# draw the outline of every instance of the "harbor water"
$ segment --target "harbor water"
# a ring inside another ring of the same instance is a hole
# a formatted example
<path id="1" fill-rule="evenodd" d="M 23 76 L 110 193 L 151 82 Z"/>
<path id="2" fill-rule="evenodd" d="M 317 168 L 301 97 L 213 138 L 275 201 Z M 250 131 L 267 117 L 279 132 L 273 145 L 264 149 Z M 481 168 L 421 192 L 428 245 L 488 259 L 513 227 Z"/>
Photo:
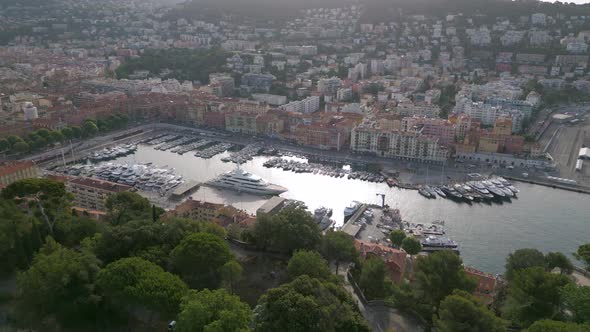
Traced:
<path id="1" fill-rule="evenodd" d="M 308 173 L 296 173 L 275 168 L 265 168 L 263 164 L 267 157 L 256 157 L 242 165 L 243 168 L 271 182 L 290 189 L 282 197 L 301 200 L 312 210 L 321 206 L 332 208 L 338 226 L 343 223 L 343 210 L 350 201 L 354 200 L 366 203 L 381 204 L 380 194 L 385 194 L 386 204 L 400 210 L 404 221 L 430 223 L 436 220 L 444 220 L 447 235 L 461 245 L 461 254 L 465 263 L 478 269 L 492 273 L 503 273 L 506 255 L 517 249 L 531 247 L 545 251 L 560 251 L 570 256 L 579 245 L 590 242 L 590 196 L 578 193 L 527 184 L 515 183 L 520 191 L 517 199 L 499 204 L 467 204 L 439 198 L 430 200 L 423 197 L 416 191 L 390 188 L 384 183 L 374 183 L 344 178 L 336 178 Z M 191 153 L 180 155 L 167 151 L 160 151 L 141 145 L 135 153 L 112 161 L 116 163 L 152 163 L 156 166 L 174 168 L 176 174 L 181 175 L 187 180 L 204 182 L 222 173 L 234 169 L 236 164 L 221 161 L 228 153 L 217 155 L 210 159 L 197 158 Z M 228 204 L 253 213 L 269 198 L 203 186 L 191 196 L 195 199 Z"/>

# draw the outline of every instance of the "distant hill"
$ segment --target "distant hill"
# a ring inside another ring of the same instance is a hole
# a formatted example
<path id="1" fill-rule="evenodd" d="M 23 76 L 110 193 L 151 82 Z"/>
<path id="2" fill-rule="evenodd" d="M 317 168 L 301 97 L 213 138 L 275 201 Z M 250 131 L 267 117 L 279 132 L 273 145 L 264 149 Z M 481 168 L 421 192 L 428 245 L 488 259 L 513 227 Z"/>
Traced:
<path id="1" fill-rule="evenodd" d="M 178 6 L 178 10 L 172 14 L 183 17 L 199 15 L 208 17 L 219 15 L 223 12 L 258 19 L 265 19 L 282 20 L 298 16 L 299 10 L 310 8 L 331 8 L 360 2 L 355 0 L 193 0 Z"/>
<path id="2" fill-rule="evenodd" d="M 545 13 L 549 15 L 555 15 L 559 13 L 569 16 L 572 15 L 590 15 L 590 4 L 578 5 L 566 3 L 553 3 L 530 0 L 520 1 L 498 0 L 364 0 L 366 7 L 366 11 L 362 21 L 378 21 L 384 19 L 384 14 L 399 13 L 403 13 L 403 15 L 422 14 L 430 16 L 437 16 L 442 17 L 448 14 L 455 14 L 462 13 L 468 16 L 483 15 L 490 17 L 512 17 L 527 16 L 533 13 Z"/>

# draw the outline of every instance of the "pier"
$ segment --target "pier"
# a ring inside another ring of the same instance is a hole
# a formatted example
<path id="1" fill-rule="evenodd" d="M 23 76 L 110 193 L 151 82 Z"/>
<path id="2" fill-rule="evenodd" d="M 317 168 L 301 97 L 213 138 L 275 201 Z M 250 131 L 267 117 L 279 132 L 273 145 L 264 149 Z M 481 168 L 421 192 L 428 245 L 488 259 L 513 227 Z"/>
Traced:
<path id="1" fill-rule="evenodd" d="M 174 190 L 171 195 L 170 198 L 174 200 L 180 200 L 185 197 L 189 195 L 200 187 L 201 183 L 194 181 L 189 181 L 179 186 L 175 189 Z"/>
<path id="2" fill-rule="evenodd" d="M 364 225 L 360 223 L 357 222 L 360 217 L 361 217 L 368 206 L 367 204 L 362 204 L 348 221 L 343 225 L 342 230 L 344 232 L 356 238 L 358 234 L 362 231 Z"/>

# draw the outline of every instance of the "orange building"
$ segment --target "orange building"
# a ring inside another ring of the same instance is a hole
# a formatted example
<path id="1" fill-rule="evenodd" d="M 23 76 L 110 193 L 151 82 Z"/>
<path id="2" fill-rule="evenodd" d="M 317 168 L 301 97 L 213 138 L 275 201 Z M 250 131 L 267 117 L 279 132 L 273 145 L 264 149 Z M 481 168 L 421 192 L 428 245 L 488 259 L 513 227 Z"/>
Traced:
<path id="1" fill-rule="evenodd" d="M 406 269 L 406 252 L 383 245 L 362 241 L 357 239 L 355 242 L 355 246 L 361 257 L 365 259 L 369 257 L 374 256 L 382 258 L 388 268 L 391 280 L 398 284 L 403 281 Z"/>

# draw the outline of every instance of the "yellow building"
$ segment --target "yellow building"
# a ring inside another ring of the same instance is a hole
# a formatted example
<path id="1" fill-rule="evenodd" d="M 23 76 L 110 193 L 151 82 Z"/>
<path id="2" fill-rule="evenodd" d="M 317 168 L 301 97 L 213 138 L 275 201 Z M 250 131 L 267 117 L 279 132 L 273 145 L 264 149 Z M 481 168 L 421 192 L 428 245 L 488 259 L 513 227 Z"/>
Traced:
<path id="1" fill-rule="evenodd" d="M 122 192 L 130 190 L 133 187 L 112 182 L 86 177 L 77 177 L 68 179 L 66 186 L 69 192 L 71 192 L 74 196 L 74 205 L 87 210 L 96 211 L 106 211 L 105 203 L 109 196 Z"/>
<path id="2" fill-rule="evenodd" d="M 512 120 L 511 118 L 499 117 L 496 121 L 494 125 L 493 132 L 495 135 L 499 135 L 510 136 L 512 133 L 512 129 L 513 125 Z"/>
<path id="3" fill-rule="evenodd" d="M 17 181 L 28 178 L 35 178 L 39 176 L 38 169 L 35 165 L 33 161 L 16 161 L 3 164 L 0 164 L 0 185 L 7 186 Z"/>
<path id="4" fill-rule="evenodd" d="M 213 222 L 225 227 L 230 224 L 239 222 L 251 216 L 246 213 L 231 206 L 226 206 L 223 204 L 214 203 L 189 199 L 179 205 L 173 210 L 166 213 L 164 219 L 173 217 L 186 218 L 201 221 Z"/>
<path id="5" fill-rule="evenodd" d="M 500 144 L 498 137 L 497 138 L 497 135 L 490 134 L 492 135 L 482 135 L 480 138 L 479 143 L 478 152 L 489 153 L 494 153 L 498 152 Z"/>

